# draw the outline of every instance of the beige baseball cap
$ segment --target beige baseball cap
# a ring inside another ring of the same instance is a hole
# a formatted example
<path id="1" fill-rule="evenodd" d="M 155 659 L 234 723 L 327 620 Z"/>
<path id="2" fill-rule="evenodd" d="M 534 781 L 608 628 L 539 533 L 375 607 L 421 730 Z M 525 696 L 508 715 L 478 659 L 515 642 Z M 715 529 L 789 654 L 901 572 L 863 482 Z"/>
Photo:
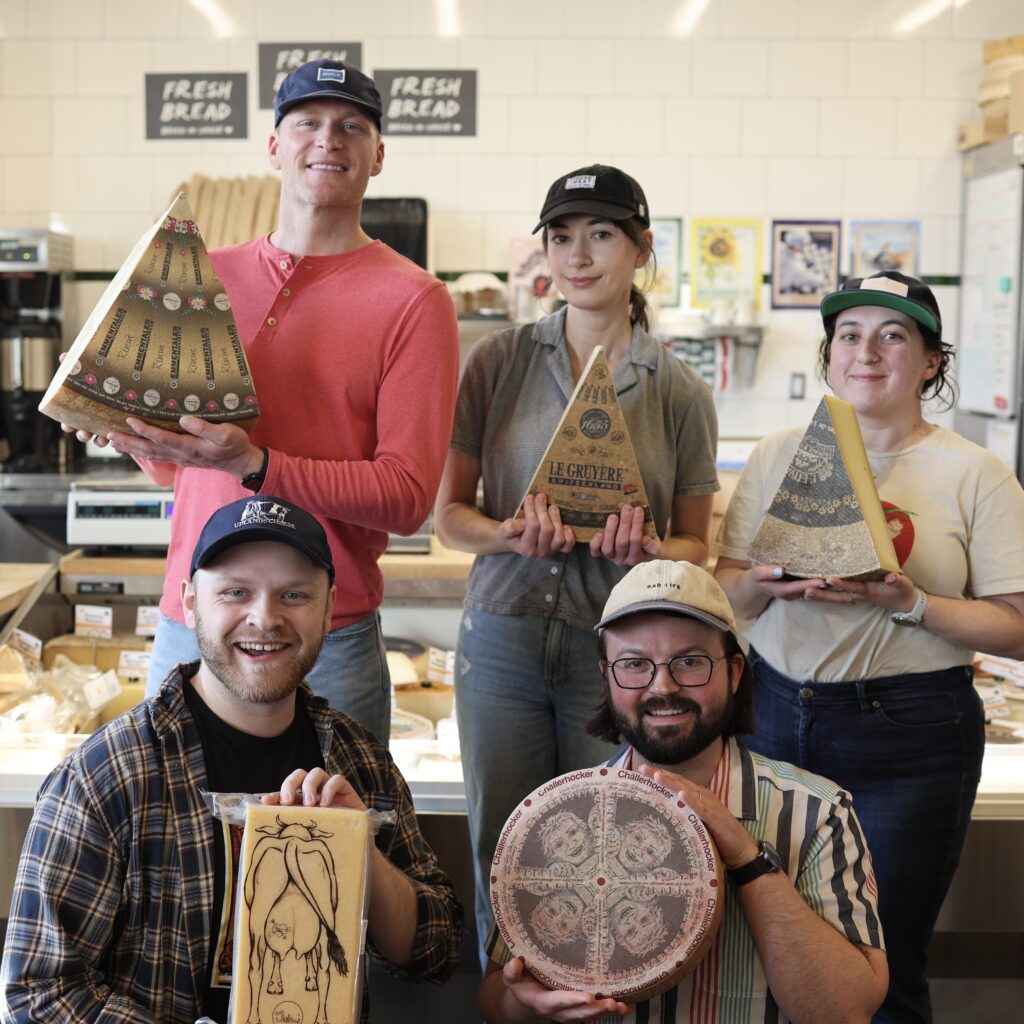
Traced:
<path id="1" fill-rule="evenodd" d="M 734 614 L 727 597 L 717 581 L 704 569 L 685 561 L 654 560 L 641 563 L 631 569 L 613 588 L 604 607 L 602 618 L 595 628 L 602 629 L 614 622 L 632 614 L 654 611 L 674 613 L 695 618 L 719 630 L 737 635 Z"/>

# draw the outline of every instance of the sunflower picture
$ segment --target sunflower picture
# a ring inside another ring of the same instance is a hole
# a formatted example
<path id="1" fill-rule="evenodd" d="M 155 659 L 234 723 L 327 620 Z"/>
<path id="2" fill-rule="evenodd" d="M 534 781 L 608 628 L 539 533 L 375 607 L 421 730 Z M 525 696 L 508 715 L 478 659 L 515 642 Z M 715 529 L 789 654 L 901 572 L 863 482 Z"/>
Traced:
<path id="1" fill-rule="evenodd" d="M 754 219 L 730 218 L 694 218 L 691 224 L 691 241 L 690 304 L 696 308 L 706 307 L 718 300 L 751 301 L 756 309 L 760 305 L 761 275 L 761 221 Z"/>

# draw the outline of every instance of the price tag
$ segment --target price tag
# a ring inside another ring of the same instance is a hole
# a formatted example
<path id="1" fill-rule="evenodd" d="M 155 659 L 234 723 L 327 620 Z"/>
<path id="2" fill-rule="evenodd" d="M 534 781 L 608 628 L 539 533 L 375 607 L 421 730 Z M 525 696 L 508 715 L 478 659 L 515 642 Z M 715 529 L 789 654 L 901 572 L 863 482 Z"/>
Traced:
<path id="1" fill-rule="evenodd" d="M 75 622 L 74 633 L 78 636 L 101 638 L 112 638 L 113 608 L 109 606 L 93 605 L 75 605 Z"/>
<path id="2" fill-rule="evenodd" d="M 17 651 L 25 658 L 37 664 L 41 664 L 43 641 L 32 634 L 16 628 L 9 642 L 10 647 Z"/>
<path id="3" fill-rule="evenodd" d="M 118 676 L 129 681 L 136 681 L 143 680 L 147 677 L 151 656 L 151 651 L 122 650 L 119 657 Z"/>
<path id="4" fill-rule="evenodd" d="M 94 711 L 98 710 L 121 693 L 122 687 L 117 675 L 113 670 L 108 670 L 101 675 L 92 679 L 85 683 L 83 690 L 90 709 Z"/>
<path id="5" fill-rule="evenodd" d="M 155 605 L 143 605 L 138 607 L 136 617 L 135 634 L 139 636 L 151 637 L 155 636 L 157 625 L 159 621 L 160 615 L 159 607 Z"/>
<path id="6" fill-rule="evenodd" d="M 446 685 L 454 685 L 455 650 L 442 649 L 431 646 L 428 653 L 427 679 L 432 683 Z"/>

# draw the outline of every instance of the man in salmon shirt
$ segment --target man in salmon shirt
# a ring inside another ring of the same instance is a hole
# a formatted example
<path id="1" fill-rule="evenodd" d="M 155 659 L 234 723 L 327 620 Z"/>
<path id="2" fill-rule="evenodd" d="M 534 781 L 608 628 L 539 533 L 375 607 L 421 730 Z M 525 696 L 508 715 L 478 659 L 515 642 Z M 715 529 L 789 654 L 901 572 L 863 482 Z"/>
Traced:
<path id="1" fill-rule="evenodd" d="M 390 717 L 390 686 L 378 612 L 384 582 L 377 563 L 390 533 L 411 534 L 427 519 L 435 496 L 449 442 L 458 366 L 457 322 L 449 295 L 441 282 L 363 231 L 359 220 L 368 180 L 382 170 L 381 99 L 372 79 L 344 61 L 316 60 L 297 68 L 282 83 L 275 101 L 275 128 L 269 139 L 269 162 L 282 175 L 278 227 L 266 237 L 210 252 L 212 262 L 229 295 L 259 397 L 261 417 L 250 437 L 240 427 L 183 416 L 181 435 L 128 418 L 133 433 L 112 432 L 107 440 L 116 450 L 132 455 L 153 481 L 174 485 L 175 503 L 165 582 L 146 695 L 154 694 L 175 664 L 199 657 L 193 633 L 186 627 L 178 590 L 200 529 L 213 510 L 249 493 L 273 493 L 302 504 L 320 520 L 328 536 L 337 573 L 337 594 L 321 657 L 308 679 L 316 692 L 387 742 Z"/>

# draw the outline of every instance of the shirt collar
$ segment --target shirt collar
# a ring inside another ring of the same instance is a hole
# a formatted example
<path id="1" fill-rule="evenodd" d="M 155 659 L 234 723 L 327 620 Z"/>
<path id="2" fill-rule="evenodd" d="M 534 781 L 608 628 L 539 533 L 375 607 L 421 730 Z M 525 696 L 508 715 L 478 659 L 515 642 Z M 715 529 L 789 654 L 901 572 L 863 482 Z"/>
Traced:
<path id="1" fill-rule="evenodd" d="M 537 321 L 533 326 L 533 337 L 537 342 L 556 350 L 566 348 L 565 331 L 565 322 L 568 306 L 564 306 L 551 314 Z M 657 355 L 658 343 L 645 332 L 639 323 L 634 323 L 630 349 L 629 362 L 637 366 L 642 366 L 654 371 L 657 367 Z"/>

